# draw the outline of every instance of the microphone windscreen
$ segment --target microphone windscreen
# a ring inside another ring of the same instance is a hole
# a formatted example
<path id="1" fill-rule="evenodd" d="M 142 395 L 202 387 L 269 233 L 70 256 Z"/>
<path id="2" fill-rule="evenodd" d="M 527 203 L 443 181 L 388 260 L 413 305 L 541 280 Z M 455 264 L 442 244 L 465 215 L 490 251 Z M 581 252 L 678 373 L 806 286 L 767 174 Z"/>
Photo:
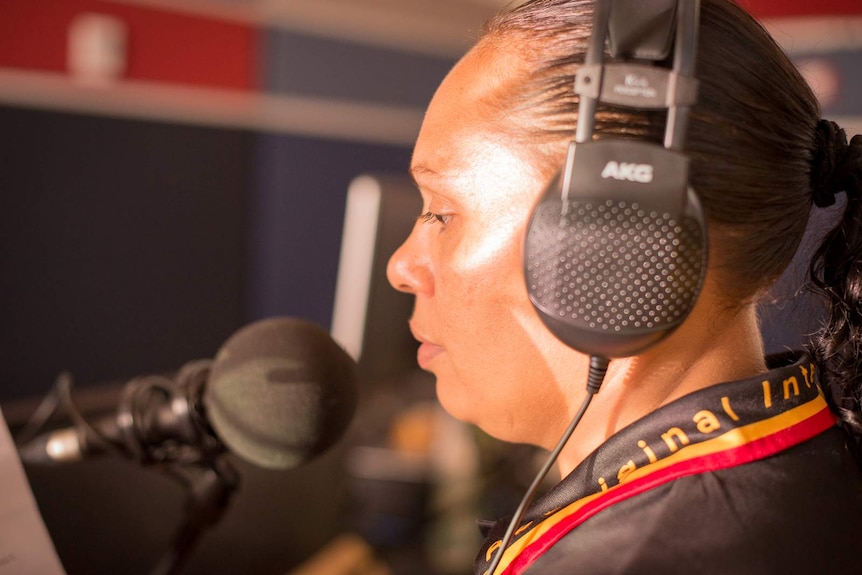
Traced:
<path id="1" fill-rule="evenodd" d="M 294 318 L 271 318 L 248 325 L 229 338 L 216 355 L 203 396 L 206 417 L 216 434 L 231 452 L 257 466 L 274 469 L 288 469 L 303 463 L 331 447 L 345 432 L 355 411 L 357 400 L 356 362 L 330 337 L 327 331 L 313 323 Z"/>

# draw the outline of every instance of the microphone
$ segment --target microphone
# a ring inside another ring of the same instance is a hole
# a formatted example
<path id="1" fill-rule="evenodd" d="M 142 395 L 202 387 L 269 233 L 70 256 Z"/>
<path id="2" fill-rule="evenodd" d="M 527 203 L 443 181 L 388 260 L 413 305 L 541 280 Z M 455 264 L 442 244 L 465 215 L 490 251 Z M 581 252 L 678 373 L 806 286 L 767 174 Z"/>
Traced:
<path id="1" fill-rule="evenodd" d="M 213 360 L 191 361 L 180 370 L 174 380 L 160 376 L 137 377 L 126 384 L 116 414 L 88 423 L 79 417 L 74 427 L 43 434 L 19 447 L 19 455 L 24 463 L 38 464 L 71 462 L 108 452 L 117 452 L 144 462 L 185 461 L 211 457 L 226 450 L 257 466 L 272 469 L 289 469 L 305 462 L 328 449 L 342 437 L 352 418 L 357 404 L 356 362 L 321 327 L 303 320 L 283 317 L 261 320 L 239 330 L 224 343 Z"/>

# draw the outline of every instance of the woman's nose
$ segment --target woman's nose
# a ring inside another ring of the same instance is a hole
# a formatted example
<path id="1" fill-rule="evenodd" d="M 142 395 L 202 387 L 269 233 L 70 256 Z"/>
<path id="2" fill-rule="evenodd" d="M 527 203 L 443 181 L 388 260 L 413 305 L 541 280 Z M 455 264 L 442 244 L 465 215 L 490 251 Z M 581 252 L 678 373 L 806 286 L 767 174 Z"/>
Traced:
<path id="1" fill-rule="evenodd" d="M 421 248 L 421 243 L 417 237 L 415 228 L 405 242 L 393 253 L 388 262 L 387 269 L 387 279 L 396 290 L 415 295 L 433 295 L 433 279 L 427 255 Z"/>

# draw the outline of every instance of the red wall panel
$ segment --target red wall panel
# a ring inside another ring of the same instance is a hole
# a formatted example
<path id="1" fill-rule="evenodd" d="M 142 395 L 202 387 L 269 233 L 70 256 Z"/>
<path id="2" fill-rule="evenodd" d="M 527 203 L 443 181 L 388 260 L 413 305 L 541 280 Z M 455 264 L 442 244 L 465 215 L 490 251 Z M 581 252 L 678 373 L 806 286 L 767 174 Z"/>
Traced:
<path id="1" fill-rule="evenodd" d="M 131 79 L 245 90 L 256 89 L 258 85 L 259 31 L 256 27 L 243 23 L 192 15 L 149 7 L 103 0 L 3 0 L 0 22 L 0 66 L 32 70 L 63 72 L 66 68 L 68 29 L 74 18 L 87 12 L 116 17 L 125 24 L 127 31 L 127 57 L 125 77 Z"/>
<path id="2" fill-rule="evenodd" d="M 68 33 L 70 25 L 77 16 L 88 13 L 108 15 L 122 20 L 128 32 L 125 78 L 132 79 L 230 89 L 255 90 L 260 86 L 261 30 L 259 26 L 243 22 L 191 14 L 132 3 L 107 0 L 2 0 L 0 11 L 0 66 L 29 70 L 60 72 L 66 71 Z M 759 18 L 862 15 L 862 0 L 738 0 L 742 6 Z"/>
<path id="3" fill-rule="evenodd" d="M 747 9 L 750 13 L 759 18 L 818 16 L 862 15 L 862 2 L 858 0 L 737 0 L 741 6 Z"/>

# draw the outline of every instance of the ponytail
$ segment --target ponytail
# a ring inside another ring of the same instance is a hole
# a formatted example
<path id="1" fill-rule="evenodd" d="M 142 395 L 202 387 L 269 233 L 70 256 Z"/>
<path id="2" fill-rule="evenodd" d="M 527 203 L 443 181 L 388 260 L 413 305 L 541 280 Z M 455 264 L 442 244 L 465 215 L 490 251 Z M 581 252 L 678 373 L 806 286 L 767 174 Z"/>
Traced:
<path id="1" fill-rule="evenodd" d="M 845 132 L 832 122 L 821 120 L 817 124 L 811 175 L 813 202 L 818 208 L 834 205 L 836 193 L 845 192 L 847 197 L 842 217 L 833 230 L 826 235 L 813 257 L 810 267 L 811 290 L 824 297 L 827 304 L 827 318 L 822 327 L 810 342 L 811 352 L 821 371 L 821 378 L 826 396 L 842 427 L 849 432 L 857 459 L 862 463 L 862 135 L 854 136 L 848 144 Z"/>

